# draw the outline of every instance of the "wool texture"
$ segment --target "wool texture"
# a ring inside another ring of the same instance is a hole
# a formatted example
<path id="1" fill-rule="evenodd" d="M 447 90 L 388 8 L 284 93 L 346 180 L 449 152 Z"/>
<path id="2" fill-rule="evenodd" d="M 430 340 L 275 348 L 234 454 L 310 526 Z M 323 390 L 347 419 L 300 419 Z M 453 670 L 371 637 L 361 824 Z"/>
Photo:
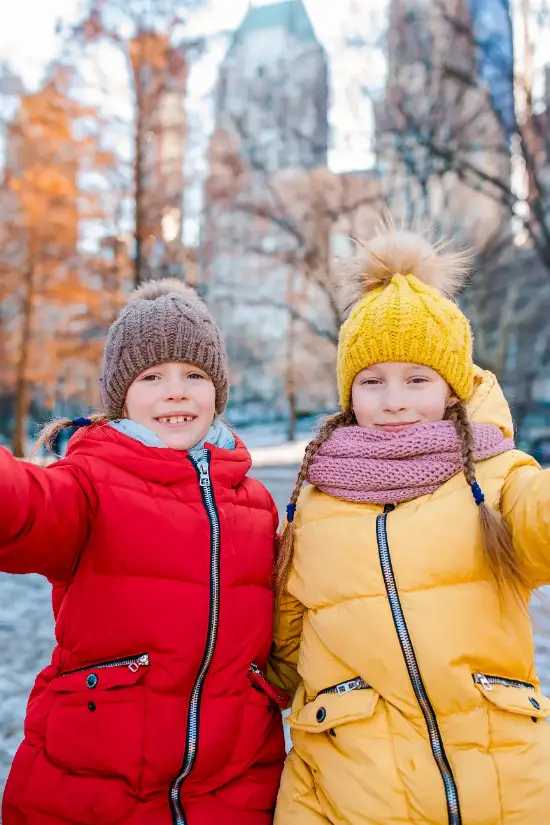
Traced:
<path id="1" fill-rule="evenodd" d="M 349 317 L 342 326 L 339 338 L 337 371 L 340 400 L 343 409 L 351 409 L 351 390 L 355 376 L 364 369 L 383 362 L 402 362 L 419 364 L 432 368 L 443 377 L 460 400 L 467 400 L 473 392 L 473 341 L 469 322 L 456 303 L 445 297 L 435 288 L 425 283 L 414 275 L 395 274 L 387 286 L 370 291 L 355 305 Z"/>
<path id="2" fill-rule="evenodd" d="M 114 418 L 124 418 L 124 407 L 127 390 L 136 377 L 145 370 L 163 363 L 175 362 L 188 363 L 199 367 L 210 377 L 216 389 L 216 413 L 221 416 L 227 404 L 228 386 L 226 355 L 219 329 L 203 301 L 188 286 L 174 279 L 163 279 L 145 284 L 133 293 L 127 305 L 109 329 L 105 349 L 101 388 L 105 411 Z"/>
<path id="3" fill-rule="evenodd" d="M 342 427 L 336 430 L 319 449 L 313 457 L 308 474 L 308 481 L 324 492 L 343 500 L 381 505 L 402 503 L 436 492 L 443 484 L 464 469 L 460 441 L 453 423 L 449 421 L 438 421 L 396 433 L 381 432 L 371 428 L 356 426 Z M 514 449 L 514 441 L 506 438 L 496 426 L 472 423 L 475 442 L 475 457 L 478 462 Z"/>

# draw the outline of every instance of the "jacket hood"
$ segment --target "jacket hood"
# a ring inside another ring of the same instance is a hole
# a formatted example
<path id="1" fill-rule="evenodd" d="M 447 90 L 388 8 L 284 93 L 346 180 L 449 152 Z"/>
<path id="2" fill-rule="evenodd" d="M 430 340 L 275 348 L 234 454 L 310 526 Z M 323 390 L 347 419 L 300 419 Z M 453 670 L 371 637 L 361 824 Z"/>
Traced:
<path id="1" fill-rule="evenodd" d="M 480 424 L 490 424 L 498 427 L 506 438 L 514 438 L 514 427 L 510 408 L 495 375 L 490 372 L 476 367 L 474 380 L 475 386 L 473 396 L 466 406 L 470 419 Z"/>
<path id="2" fill-rule="evenodd" d="M 107 425 L 106 422 L 99 422 L 80 429 L 70 438 L 65 457 L 71 462 L 77 457 L 89 460 L 101 460 L 120 467 L 145 481 L 167 485 L 178 483 L 187 479 L 196 484 L 197 474 L 188 452 L 166 448 L 161 449 L 147 446 Z M 213 480 L 225 486 L 235 486 L 242 482 L 250 469 L 252 462 L 249 452 L 240 439 L 236 437 L 236 446 L 234 450 L 221 449 L 206 442 L 205 448 L 211 454 L 210 469 Z"/>

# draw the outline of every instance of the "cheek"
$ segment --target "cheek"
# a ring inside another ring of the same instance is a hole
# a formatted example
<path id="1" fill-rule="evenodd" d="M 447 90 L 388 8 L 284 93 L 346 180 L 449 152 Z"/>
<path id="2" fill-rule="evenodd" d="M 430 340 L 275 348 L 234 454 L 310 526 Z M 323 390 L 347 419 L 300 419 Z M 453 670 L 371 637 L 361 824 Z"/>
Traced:
<path id="1" fill-rule="evenodd" d="M 125 407 L 127 417 L 137 420 L 145 415 L 150 404 L 148 398 L 148 394 L 143 391 L 143 385 L 135 384 L 137 385 L 131 385 L 126 396 Z"/>
<path id="2" fill-rule="evenodd" d="M 359 426 L 369 426 L 373 421 L 374 417 L 379 405 L 377 398 L 376 393 L 370 392 L 364 387 L 357 385 L 352 388 L 352 406 Z"/>
<path id="3" fill-rule="evenodd" d="M 195 398 L 196 398 L 196 402 L 200 408 L 201 416 L 214 418 L 215 412 L 216 392 L 213 384 L 206 382 L 197 387 Z"/>
<path id="4" fill-rule="evenodd" d="M 427 395 L 419 405 L 419 412 L 426 418 L 431 421 L 438 421 L 443 419 L 447 405 L 447 395 L 443 392 L 435 392 Z"/>

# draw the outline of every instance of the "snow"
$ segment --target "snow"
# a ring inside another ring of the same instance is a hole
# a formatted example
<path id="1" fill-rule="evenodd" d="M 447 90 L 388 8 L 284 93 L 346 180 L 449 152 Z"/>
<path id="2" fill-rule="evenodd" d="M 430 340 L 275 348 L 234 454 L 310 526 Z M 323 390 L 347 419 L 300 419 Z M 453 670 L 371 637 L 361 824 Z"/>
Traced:
<path id="1" fill-rule="evenodd" d="M 258 447 L 250 449 L 250 451 L 254 467 L 267 467 L 301 465 L 305 449 L 310 439 L 298 441 L 263 447 Z"/>

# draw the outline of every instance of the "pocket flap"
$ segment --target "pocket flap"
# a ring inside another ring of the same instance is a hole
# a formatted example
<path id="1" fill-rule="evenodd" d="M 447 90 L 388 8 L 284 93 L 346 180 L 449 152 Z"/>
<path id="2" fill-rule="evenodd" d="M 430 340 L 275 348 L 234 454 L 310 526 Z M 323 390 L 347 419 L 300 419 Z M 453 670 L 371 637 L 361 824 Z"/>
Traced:
<path id="1" fill-rule="evenodd" d="M 115 667 L 104 667 L 92 668 L 59 676 L 52 680 L 50 686 L 51 690 L 61 693 L 76 693 L 85 692 L 94 693 L 98 691 L 121 688 L 135 684 L 143 677 L 146 667 L 131 668 L 127 666 L 119 666 Z"/>
<path id="2" fill-rule="evenodd" d="M 538 718 L 547 718 L 550 714 L 550 700 L 540 692 L 533 689 L 500 685 L 492 685 L 489 691 L 481 685 L 474 683 L 477 689 L 488 702 L 502 710 Z"/>
<path id="3" fill-rule="evenodd" d="M 312 733 L 323 732 L 341 725 L 368 718 L 373 715 L 380 695 L 371 689 L 354 690 L 342 695 L 334 694 L 322 694 L 312 701 L 305 703 L 305 689 L 303 683 L 299 688 L 295 698 L 294 706 L 296 710 L 285 720 L 291 728 Z"/>

